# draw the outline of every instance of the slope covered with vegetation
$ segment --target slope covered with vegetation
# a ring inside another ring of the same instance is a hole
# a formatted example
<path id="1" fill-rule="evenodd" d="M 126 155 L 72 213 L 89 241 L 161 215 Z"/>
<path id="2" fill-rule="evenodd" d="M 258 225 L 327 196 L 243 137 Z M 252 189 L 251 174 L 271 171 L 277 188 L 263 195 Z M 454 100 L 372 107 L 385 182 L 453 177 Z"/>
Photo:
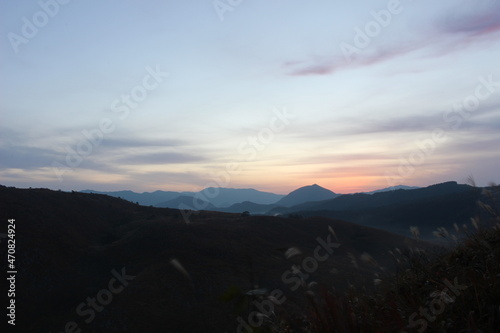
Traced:
<path id="1" fill-rule="evenodd" d="M 421 248 L 395 249 L 388 253 L 397 263 L 399 270 L 396 274 L 384 274 L 383 269 L 373 281 L 376 288 L 374 292 L 352 285 L 347 293 L 340 293 L 326 286 L 304 286 L 304 293 L 307 306 L 296 312 L 285 305 L 277 310 L 274 317 L 266 322 L 261 331 L 285 333 L 294 332 L 310 333 L 353 332 L 465 332 L 475 333 L 500 332 L 500 217 L 496 205 L 499 192 L 499 187 L 493 187 L 483 192 L 483 200 L 477 203 L 482 209 L 482 214 L 472 219 L 468 225 L 456 226 L 452 232 L 444 228 L 438 228 L 435 232 L 435 236 L 445 239 L 451 244 L 447 251 L 431 252 Z M 415 237 L 419 236 L 418 227 L 411 229 Z M 372 261 L 374 266 L 378 266 L 377 261 Z M 465 237 L 459 238 L 463 232 Z"/>

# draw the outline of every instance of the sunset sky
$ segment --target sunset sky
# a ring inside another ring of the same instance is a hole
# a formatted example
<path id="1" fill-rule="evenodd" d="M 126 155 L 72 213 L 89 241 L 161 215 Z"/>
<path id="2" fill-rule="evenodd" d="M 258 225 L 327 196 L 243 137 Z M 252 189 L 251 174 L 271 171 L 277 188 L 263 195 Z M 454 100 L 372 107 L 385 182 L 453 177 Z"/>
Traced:
<path id="1" fill-rule="evenodd" d="M 198 190 L 210 186 L 251 188 L 285 194 L 301 186 L 316 183 L 338 193 L 367 191 L 399 184 L 422 186 L 452 180 L 463 183 L 471 174 L 479 185 L 500 181 L 500 2 L 496 0 L 460 1 L 397 1 L 201 0 L 23 1 L 1 1 L 0 90 L 0 184 L 19 187 L 43 187 L 66 190 Z"/>

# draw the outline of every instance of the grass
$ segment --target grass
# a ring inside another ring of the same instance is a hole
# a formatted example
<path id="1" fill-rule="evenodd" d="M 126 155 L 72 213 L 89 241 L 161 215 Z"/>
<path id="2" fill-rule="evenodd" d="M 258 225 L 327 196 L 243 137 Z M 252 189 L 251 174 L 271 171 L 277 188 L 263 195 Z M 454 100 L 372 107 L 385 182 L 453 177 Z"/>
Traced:
<path id="1" fill-rule="evenodd" d="M 300 304 L 285 303 L 276 307 L 273 316 L 268 316 L 262 327 L 254 328 L 252 332 L 295 333 L 407 332 L 446 332 L 475 333 L 500 332 L 500 217 L 495 202 L 495 192 L 498 197 L 498 187 L 493 187 L 483 193 L 484 200 L 477 202 L 482 209 L 482 213 L 471 220 L 470 226 L 455 227 L 454 234 L 441 227 L 434 234 L 450 243 L 447 249 L 439 253 L 431 252 L 418 248 L 389 251 L 398 266 L 398 273 L 388 274 L 382 270 L 374 279 L 375 291 L 369 292 L 364 288 L 351 286 L 347 292 L 340 293 L 324 286 L 308 286 L 304 283 L 303 292 L 305 301 Z M 411 233 L 418 239 L 418 228 L 412 227 Z M 368 255 L 365 261 L 371 262 Z"/>

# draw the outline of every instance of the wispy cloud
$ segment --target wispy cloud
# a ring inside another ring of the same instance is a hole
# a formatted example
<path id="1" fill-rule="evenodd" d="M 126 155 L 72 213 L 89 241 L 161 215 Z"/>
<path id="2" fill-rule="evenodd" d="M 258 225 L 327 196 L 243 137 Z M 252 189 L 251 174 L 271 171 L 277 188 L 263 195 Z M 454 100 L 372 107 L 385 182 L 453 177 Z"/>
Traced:
<path id="1" fill-rule="evenodd" d="M 164 184 L 179 185 L 178 189 L 187 190 L 193 190 L 188 187 L 190 185 L 197 185 L 200 187 L 207 184 L 207 176 L 206 174 L 193 171 L 178 172 L 172 171 L 158 171 L 156 172 L 149 172 L 145 173 L 133 172 L 129 173 L 130 178 L 136 180 L 140 181 L 140 184 L 148 186 L 152 190 L 156 190 L 159 188 L 168 188 L 167 186 L 158 186 Z"/>
<path id="2" fill-rule="evenodd" d="M 189 163 L 205 161 L 206 160 L 203 156 L 192 155 L 187 153 L 165 152 L 152 152 L 148 153 L 142 153 L 130 154 L 126 156 L 120 157 L 115 160 L 116 163 L 125 164 L 141 165 L 156 164 L 168 164 Z"/>
<path id="3" fill-rule="evenodd" d="M 500 2 L 496 1 L 488 1 L 481 4 L 467 2 L 466 5 L 467 11 L 456 11 L 443 17 L 437 24 L 441 31 L 448 34 L 462 34 L 477 37 L 488 35 L 500 31 Z"/>
<path id="4" fill-rule="evenodd" d="M 166 138 L 153 139 L 137 138 L 132 137 L 126 138 L 105 138 L 98 146 L 94 148 L 92 154 L 84 158 L 80 167 L 80 169 L 122 173 L 126 165 L 147 165 L 193 163 L 204 161 L 206 158 L 197 153 L 176 152 L 183 149 L 188 143 L 182 140 Z M 6 128 L 2 128 L 0 146 L 0 168 L 5 169 L 33 170 L 50 168 L 55 160 L 62 163 L 67 159 L 68 148 L 73 148 L 79 141 L 63 139 L 46 142 L 40 142 L 42 138 L 33 134 L 27 135 L 21 131 Z M 34 146 L 34 141 L 39 141 L 38 145 Z M 165 153 L 165 149 L 174 150 Z M 60 144 L 57 142 L 65 142 Z"/>
<path id="5" fill-rule="evenodd" d="M 113 149 L 130 148 L 137 148 L 160 147 L 174 147 L 181 146 L 186 144 L 186 142 L 178 139 L 163 138 L 155 140 L 151 139 L 135 138 L 111 138 L 104 140 L 102 146 Z"/>
<path id="6" fill-rule="evenodd" d="M 440 57 L 475 43 L 486 41 L 494 42 L 500 38 L 500 13 L 500 1 L 491 1 L 479 8 L 471 7 L 473 5 L 466 3 L 469 10 L 465 11 L 459 6 L 455 6 L 460 9 L 451 9 L 451 12 L 436 19 L 420 31 L 420 37 L 402 40 L 396 43 L 380 44 L 373 43 L 359 54 L 354 54 L 352 61 L 346 61 L 345 57 L 338 54 L 327 56 L 314 56 L 309 59 L 284 62 L 283 67 L 286 74 L 293 76 L 328 75 L 343 69 L 353 69 L 385 62 L 411 53 L 420 50 L 426 50 L 424 57 Z"/>
<path id="7" fill-rule="evenodd" d="M 293 134 L 293 138 L 298 142 L 316 141 L 317 142 L 326 139 L 330 141 L 334 138 L 340 142 L 345 141 L 350 142 L 354 140 L 353 136 L 360 136 L 373 134 L 373 138 L 383 139 L 385 134 L 406 134 L 410 135 L 426 134 L 430 133 L 433 129 L 438 128 L 451 132 L 471 132 L 483 135 L 494 134 L 499 131 L 500 121 L 498 116 L 500 111 L 500 100 L 487 104 L 483 104 L 466 119 L 461 122 L 460 127 L 456 129 L 452 128 L 454 124 L 445 122 L 444 113 L 450 111 L 452 107 L 452 100 L 449 109 L 441 109 L 421 110 L 420 114 L 409 114 L 399 113 L 390 117 L 381 117 L 375 114 L 371 115 L 352 117 L 346 116 L 333 118 L 330 120 L 324 119 L 320 122 L 312 122 L 305 126 L 296 130 Z"/>
<path id="8" fill-rule="evenodd" d="M 315 57 L 312 59 L 291 64 L 287 63 L 284 67 L 287 74 L 293 76 L 326 75 L 331 74 L 337 71 L 345 69 L 353 69 L 361 67 L 368 66 L 387 61 L 425 47 L 431 42 L 427 41 L 416 41 L 411 43 L 405 42 L 390 46 L 376 47 L 370 52 L 365 52 L 362 54 L 353 56 L 353 61 L 349 62 L 342 56 L 337 55 L 330 57 Z"/>
<path id="9" fill-rule="evenodd" d="M 14 168 L 31 170 L 49 166 L 58 155 L 57 153 L 52 150 L 34 147 L 24 146 L 10 146 L 8 147 L 0 147 L 0 168 Z"/>

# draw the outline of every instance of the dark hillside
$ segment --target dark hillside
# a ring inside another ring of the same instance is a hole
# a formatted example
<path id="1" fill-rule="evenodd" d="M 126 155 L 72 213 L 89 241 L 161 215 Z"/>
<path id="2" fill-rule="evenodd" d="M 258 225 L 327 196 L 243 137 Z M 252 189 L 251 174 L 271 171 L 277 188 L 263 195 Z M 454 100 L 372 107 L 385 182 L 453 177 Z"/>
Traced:
<path id="1" fill-rule="evenodd" d="M 351 283 L 371 285 L 375 273 L 380 272 L 380 266 L 390 269 L 393 263 L 386 252 L 396 247 L 416 246 L 414 241 L 383 231 L 327 218 L 313 218 L 303 219 L 249 216 L 205 211 L 190 215 L 190 223 L 185 223 L 181 212 L 173 209 L 146 207 L 103 195 L 59 192 L 42 189 L 20 189 L 0 187 L 0 220 L 16 219 L 16 244 L 18 328 L 25 332 L 60 332 L 73 321 L 84 332 L 214 332 L 235 331 L 237 324 L 234 303 L 221 301 L 221 297 L 231 290 L 239 296 L 254 288 L 280 289 L 293 304 L 300 301 L 300 297 L 293 289 L 297 277 L 291 273 L 292 265 L 302 265 L 308 257 L 314 258 L 321 239 L 327 242 L 338 242 L 339 246 L 310 272 L 305 282 L 316 282 L 343 290 Z M 134 276 L 121 291 L 108 300 L 104 295 L 116 273 Z M 109 302 L 94 312 L 95 318 L 90 318 L 91 308 L 86 303 L 89 297 Z M 359 259 L 366 251 L 380 264 L 375 267 Z M 284 254 L 291 246 L 299 249 L 295 256 L 287 260 Z M 2 245 L 1 254 L 5 259 L 5 249 Z M 3 261 L 0 268 L 7 271 Z M 336 232 L 334 237 L 329 228 Z"/>
<path id="2" fill-rule="evenodd" d="M 309 210 L 307 211 L 333 210 L 337 211 L 342 210 L 356 210 L 367 209 L 391 205 L 412 203 L 421 200 L 426 200 L 430 198 L 466 192 L 480 192 L 478 189 L 468 185 L 458 184 L 453 181 L 443 183 L 430 186 L 423 188 L 408 190 L 399 189 L 399 190 L 367 194 L 361 193 L 341 195 L 333 199 L 319 202 L 313 202 L 291 207 L 287 209 L 277 208 L 271 211 L 270 214 L 281 213 L 286 213 Z"/>
<path id="3" fill-rule="evenodd" d="M 411 203 L 393 204 L 385 206 L 355 210 L 344 210 L 334 211 L 330 210 L 312 211 L 302 211 L 296 213 L 305 216 L 321 216 L 339 219 L 386 230 L 411 237 L 410 226 L 418 226 L 423 239 L 430 239 L 434 238 L 433 233 L 437 228 L 444 227 L 450 229 L 454 229 L 454 224 L 461 226 L 470 222 L 470 219 L 478 213 L 477 201 L 480 197 L 480 190 L 475 191 L 467 191 L 434 197 L 421 199 Z"/>

